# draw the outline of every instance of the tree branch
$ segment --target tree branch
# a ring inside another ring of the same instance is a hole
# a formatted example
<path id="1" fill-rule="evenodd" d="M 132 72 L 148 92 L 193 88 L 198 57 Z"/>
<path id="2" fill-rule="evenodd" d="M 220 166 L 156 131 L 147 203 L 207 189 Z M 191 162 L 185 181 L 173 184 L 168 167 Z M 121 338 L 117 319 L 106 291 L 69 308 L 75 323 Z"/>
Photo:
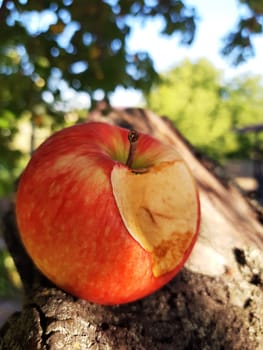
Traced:
<path id="1" fill-rule="evenodd" d="M 6 232 L 5 236 L 24 283 L 26 296 L 22 311 L 10 317 L 0 331 L 0 350 L 12 350 L 59 349 L 70 350 L 75 349 L 146 350 L 221 349 L 242 350 L 261 350 L 263 329 L 262 323 L 263 315 L 263 257 L 262 253 L 263 239 L 263 228 L 249 204 L 231 183 L 221 182 L 200 162 L 177 131 L 164 120 L 147 111 L 139 109 L 114 109 L 106 117 L 93 111 L 89 119 L 119 124 L 143 132 L 147 132 L 158 138 L 175 146 L 193 169 L 200 191 L 203 216 L 203 228 L 194 250 L 184 269 L 166 286 L 152 295 L 134 303 L 118 306 L 101 306 L 77 299 L 48 283 L 33 266 L 18 240 L 18 235 L 14 219 L 14 212 L 10 212 L 5 219 Z"/>

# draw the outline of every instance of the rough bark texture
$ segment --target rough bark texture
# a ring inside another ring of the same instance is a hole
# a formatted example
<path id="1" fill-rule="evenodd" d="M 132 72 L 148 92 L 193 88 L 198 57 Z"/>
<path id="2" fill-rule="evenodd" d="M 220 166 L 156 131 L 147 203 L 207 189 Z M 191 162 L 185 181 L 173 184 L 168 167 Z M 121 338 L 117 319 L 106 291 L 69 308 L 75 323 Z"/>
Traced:
<path id="1" fill-rule="evenodd" d="M 241 194 L 239 190 L 226 178 L 222 182 L 222 172 L 218 180 L 213 163 L 203 158 L 194 151 L 165 118 L 160 118 L 148 111 L 137 109 L 95 111 L 89 115 L 89 120 L 98 120 L 135 128 L 139 131 L 149 133 L 163 141 L 175 145 L 191 167 L 199 185 L 202 213 L 202 227 L 200 236 L 192 254 L 184 269 L 166 286 L 154 294 L 137 302 L 120 306 L 109 307 L 93 304 L 74 298 L 53 286 L 34 268 L 19 242 L 12 209 L 5 217 L 5 234 L 7 243 L 20 271 L 25 289 L 25 298 L 22 310 L 11 316 L 0 331 L 0 350 L 63 349 L 158 350 L 214 349 L 263 350 L 263 228 L 260 222 L 262 215 L 259 208 L 255 209 Z"/>

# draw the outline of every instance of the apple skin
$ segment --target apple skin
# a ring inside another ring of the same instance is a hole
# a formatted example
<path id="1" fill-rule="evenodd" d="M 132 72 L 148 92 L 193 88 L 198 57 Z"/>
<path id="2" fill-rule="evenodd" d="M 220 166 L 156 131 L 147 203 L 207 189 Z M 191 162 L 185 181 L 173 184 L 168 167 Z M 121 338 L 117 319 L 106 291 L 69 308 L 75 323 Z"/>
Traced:
<path id="1" fill-rule="evenodd" d="M 134 301 L 152 293 L 170 281 L 183 266 L 192 249 L 198 234 L 200 222 L 200 206 L 197 188 L 195 184 L 196 215 L 191 240 L 185 249 L 179 263 L 172 270 L 155 277 L 152 270 L 152 254 L 141 246 L 128 231 L 123 221 L 113 193 L 111 178 L 112 171 L 116 166 L 126 168 L 125 163 L 129 151 L 128 130 L 119 127 L 97 122 L 76 125 L 59 131 L 46 140 L 34 153 L 19 182 L 16 205 L 17 221 L 22 241 L 28 253 L 39 270 L 56 285 L 71 294 L 89 301 L 104 304 L 119 304 Z M 147 168 L 178 156 L 173 147 L 165 145 L 148 135 L 140 134 L 135 155 L 134 168 Z"/>

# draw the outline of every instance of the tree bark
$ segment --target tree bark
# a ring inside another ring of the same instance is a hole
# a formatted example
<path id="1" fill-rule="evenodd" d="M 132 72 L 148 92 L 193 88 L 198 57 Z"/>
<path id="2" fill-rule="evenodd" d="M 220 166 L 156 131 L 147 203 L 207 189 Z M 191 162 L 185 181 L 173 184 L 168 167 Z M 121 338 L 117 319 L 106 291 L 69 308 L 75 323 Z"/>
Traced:
<path id="1" fill-rule="evenodd" d="M 124 305 L 104 306 L 93 304 L 73 297 L 58 289 L 43 277 L 34 266 L 21 245 L 15 222 L 14 212 L 11 208 L 5 219 L 5 239 L 22 278 L 25 294 L 22 310 L 10 317 L 0 331 L 0 350 L 71 349 L 148 350 L 192 350 L 196 349 L 231 350 L 263 350 L 263 233 L 261 208 L 246 200 L 230 179 L 225 176 L 214 163 L 198 154 L 178 132 L 166 118 L 160 118 L 149 111 L 138 109 L 107 109 L 107 113 L 95 111 L 90 113 L 89 119 L 111 123 L 149 133 L 159 139 L 176 147 L 192 169 L 199 187 L 202 213 L 202 223 L 201 232 L 196 245 L 187 263 L 180 273 L 167 285 L 152 295 L 136 302 Z"/>

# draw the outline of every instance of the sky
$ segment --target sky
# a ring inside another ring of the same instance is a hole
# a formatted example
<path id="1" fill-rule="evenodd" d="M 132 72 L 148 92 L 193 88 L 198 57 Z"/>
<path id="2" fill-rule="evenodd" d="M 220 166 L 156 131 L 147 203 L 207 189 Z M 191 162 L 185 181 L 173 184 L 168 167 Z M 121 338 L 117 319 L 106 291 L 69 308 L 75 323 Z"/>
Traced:
<path id="1" fill-rule="evenodd" d="M 263 76 L 263 34 L 254 40 L 257 55 L 246 63 L 238 67 L 232 67 L 228 58 L 223 58 L 220 54 L 220 50 L 223 45 L 223 39 L 226 34 L 233 30 L 238 21 L 239 15 L 245 13 L 246 8 L 240 5 L 238 0 L 219 0 L 215 1 L 207 0 L 187 0 L 188 4 L 196 7 L 199 16 L 199 20 L 195 39 L 193 43 L 190 47 L 183 47 L 179 45 L 178 36 L 168 37 L 161 37 L 158 33 L 161 28 L 161 23 L 157 21 L 148 22 L 147 25 L 137 24 L 129 40 L 129 46 L 131 50 L 144 50 L 148 51 L 152 58 L 158 72 L 165 72 L 172 68 L 186 58 L 193 60 L 204 57 L 208 59 L 213 63 L 215 67 L 224 71 L 225 75 L 231 76 L 249 72 L 247 73 L 259 74 Z M 112 98 L 112 105 L 136 105 L 141 103 L 141 95 L 133 91 L 126 91 L 119 88 Z"/>

